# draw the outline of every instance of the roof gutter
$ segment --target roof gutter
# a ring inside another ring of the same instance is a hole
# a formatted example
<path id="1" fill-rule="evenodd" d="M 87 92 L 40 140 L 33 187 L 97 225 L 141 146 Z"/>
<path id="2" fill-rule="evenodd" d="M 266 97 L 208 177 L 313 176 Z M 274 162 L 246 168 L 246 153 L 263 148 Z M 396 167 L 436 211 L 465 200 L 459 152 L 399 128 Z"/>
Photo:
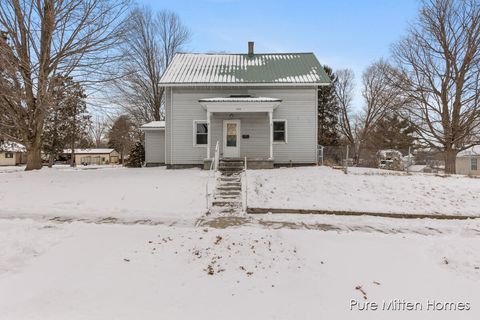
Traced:
<path id="1" fill-rule="evenodd" d="M 143 131 L 150 131 L 165 130 L 165 127 L 140 127 L 140 130 Z"/>
<path id="2" fill-rule="evenodd" d="M 326 86 L 330 86 L 332 83 L 160 83 L 160 86 L 165 87 L 306 87 L 310 88 L 313 87 Z"/>

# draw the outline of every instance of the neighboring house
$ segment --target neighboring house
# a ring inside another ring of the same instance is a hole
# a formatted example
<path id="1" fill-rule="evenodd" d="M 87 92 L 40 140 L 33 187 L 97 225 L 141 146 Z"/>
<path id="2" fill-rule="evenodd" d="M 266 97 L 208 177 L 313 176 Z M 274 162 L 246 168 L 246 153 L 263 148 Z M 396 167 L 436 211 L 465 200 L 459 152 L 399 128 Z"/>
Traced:
<path id="1" fill-rule="evenodd" d="M 5 142 L 2 144 L 0 144 L 0 166 L 13 166 L 21 164 L 25 164 L 27 162 L 26 151 L 25 147 L 23 145 L 13 142 Z"/>
<path id="2" fill-rule="evenodd" d="M 119 156 L 118 152 L 113 149 L 109 148 L 92 148 L 88 149 L 74 149 L 75 163 L 78 165 L 89 165 L 93 164 L 97 165 L 108 164 L 115 164 L 119 163 Z M 64 156 L 70 157 L 71 153 L 71 149 L 64 149 L 63 152 Z"/>
<path id="3" fill-rule="evenodd" d="M 145 151 L 145 160 L 146 166 L 154 166 L 161 165 L 165 164 L 165 121 L 154 121 L 141 126 L 141 130 L 145 133 L 145 141 L 144 145 Z"/>
<path id="4" fill-rule="evenodd" d="M 218 141 L 220 158 L 248 158 L 249 167 L 260 167 L 271 168 L 275 164 L 313 164 L 317 162 L 317 91 L 319 86 L 330 85 L 330 81 L 323 68 L 313 53 L 254 54 L 253 43 L 249 43 L 249 54 L 205 54 L 177 53 L 160 81 L 161 85 L 166 88 L 165 105 L 165 129 L 157 129 L 164 132 L 165 162 L 168 168 L 195 166 L 208 167 L 214 155 Z M 147 125 L 142 128 L 146 133 L 146 144 L 147 164 L 161 160 L 163 156 L 156 149 L 161 148 L 162 144 L 153 142 L 154 137 Z M 162 139 L 162 135 L 158 133 L 157 138 Z"/>
<path id="5" fill-rule="evenodd" d="M 456 174 L 475 175 L 480 175 L 480 145 L 477 145 L 465 150 L 458 153 L 456 159 Z"/>

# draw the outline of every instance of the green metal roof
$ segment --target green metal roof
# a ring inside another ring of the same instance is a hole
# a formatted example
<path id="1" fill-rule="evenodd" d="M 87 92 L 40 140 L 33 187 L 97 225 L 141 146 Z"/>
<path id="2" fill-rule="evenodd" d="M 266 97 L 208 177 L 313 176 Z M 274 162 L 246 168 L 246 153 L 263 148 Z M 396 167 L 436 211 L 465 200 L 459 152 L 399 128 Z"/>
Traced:
<path id="1" fill-rule="evenodd" d="M 163 86 L 186 85 L 303 85 L 323 85 L 330 84 L 330 80 L 319 62 L 313 53 L 251 54 L 211 54 L 177 53 L 160 81 Z"/>

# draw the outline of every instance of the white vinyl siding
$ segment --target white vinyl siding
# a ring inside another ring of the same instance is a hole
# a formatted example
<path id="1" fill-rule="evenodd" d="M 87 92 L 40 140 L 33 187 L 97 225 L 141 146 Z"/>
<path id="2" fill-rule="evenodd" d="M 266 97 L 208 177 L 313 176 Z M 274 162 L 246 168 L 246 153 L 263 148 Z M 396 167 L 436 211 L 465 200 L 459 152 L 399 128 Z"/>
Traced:
<path id="1" fill-rule="evenodd" d="M 230 87 L 228 88 L 177 88 L 167 89 L 166 122 L 167 163 L 176 164 L 202 164 L 207 155 L 205 148 L 194 147 L 192 124 L 194 120 L 207 120 L 206 112 L 200 105 L 198 100 L 204 98 L 227 97 L 233 94 L 249 94 L 253 96 L 269 97 L 282 99 L 283 101 L 273 114 L 274 119 L 287 119 L 288 143 L 277 143 L 273 145 L 274 163 L 316 163 L 316 143 L 317 139 L 316 126 L 316 89 L 306 88 L 280 88 L 258 89 L 251 88 L 247 89 Z M 269 141 L 270 137 L 268 117 L 268 113 L 233 113 L 213 113 L 211 120 L 211 156 L 213 156 L 216 141 L 220 141 L 220 149 L 223 144 L 223 119 L 241 119 L 240 155 L 244 157 L 265 159 L 269 157 Z M 242 138 L 243 135 L 249 135 L 248 139 Z M 173 97 L 170 97 L 170 89 L 173 93 Z M 169 105 L 173 100 L 173 108 Z"/>
<path id="2" fill-rule="evenodd" d="M 279 107 L 274 110 L 273 119 L 287 119 L 288 143 L 278 143 L 273 144 L 274 163 L 316 163 L 317 134 L 316 129 L 317 110 L 316 107 L 316 89 L 302 89 L 288 88 L 286 89 L 250 90 L 249 93 L 256 96 L 263 96 L 279 98 L 283 100 Z"/>
<path id="3" fill-rule="evenodd" d="M 259 159 L 264 159 L 269 157 L 269 121 L 266 113 L 238 113 L 231 117 L 229 113 L 213 113 L 211 121 L 211 155 L 214 155 L 216 143 L 218 140 L 220 148 L 220 156 L 223 156 L 223 147 L 224 143 L 223 130 L 223 120 L 236 119 L 240 120 L 240 157 L 243 157 Z M 247 138 L 243 136 L 249 136 Z"/>
<path id="4" fill-rule="evenodd" d="M 145 130 L 145 161 L 148 165 L 148 163 L 157 164 L 165 163 L 165 130 Z"/>

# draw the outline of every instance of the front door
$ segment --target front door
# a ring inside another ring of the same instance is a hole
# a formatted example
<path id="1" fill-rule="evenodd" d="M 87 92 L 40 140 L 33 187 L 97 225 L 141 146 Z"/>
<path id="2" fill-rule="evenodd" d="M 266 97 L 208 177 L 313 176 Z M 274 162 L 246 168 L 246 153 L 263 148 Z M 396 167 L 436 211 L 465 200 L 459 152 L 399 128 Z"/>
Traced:
<path id="1" fill-rule="evenodd" d="M 223 156 L 227 158 L 231 158 L 240 157 L 240 120 L 224 120 L 223 125 L 223 142 L 224 140 L 223 149 Z"/>

